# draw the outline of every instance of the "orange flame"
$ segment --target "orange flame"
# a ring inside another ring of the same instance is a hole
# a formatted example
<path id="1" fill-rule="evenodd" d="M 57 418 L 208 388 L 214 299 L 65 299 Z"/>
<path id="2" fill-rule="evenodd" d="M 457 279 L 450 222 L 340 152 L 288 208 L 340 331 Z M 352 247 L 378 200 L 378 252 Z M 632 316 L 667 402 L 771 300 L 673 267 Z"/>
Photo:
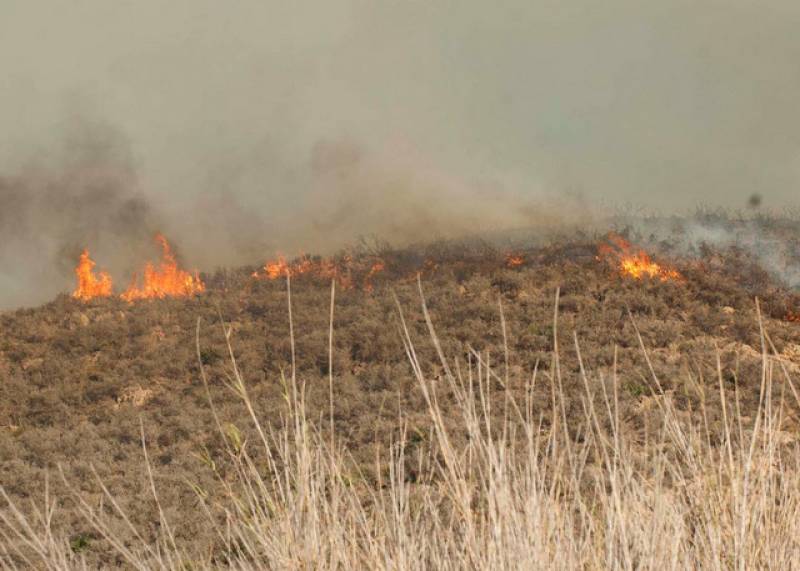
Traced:
<path id="1" fill-rule="evenodd" d="M 505 260 L 506 267 L 511 268 L 515 268 L 520 266 L 524 264 L 525 260 L 524 256 L 519 254 L 507 253 Z"/>
<path id="2" fill-rule="evenodd" d="M 383 272 L 385 269 L 385 264 L 382 260 L 373 264 L 370 269 L 364 281 L 364 289 L 369 292 L 371 292 L 374 290 L 374 286 L 372 282 L 373 277 L 379 273 Z"/>
<path id="3" fill-rule="evenodd" d="M 664 281 L 679 281 L 683 279 L 680 273 L 673 268 L 657 263 L 643 250 L 634 251 L 630 243 L 620 236 L 611 233 L 608 238 L 610 244 L 601 244 L 598 248 L 598 259 L 614 259 L 618 262 L 619 271 L 622 276 L 640 280 L 646 278 Z"/>
<path id="4" fill-rule="evenodd" d="M 194 275 L 179 268 L 175 257 L 165 237 L 159 234 L 155 238 L 162 248 L 162 259 L 157 269 L 150 261 L 146 264 L 143 274 L 144 278 L 143 284 L 139 287 L 139 281 L 136 277 L 128 288 L 120 297 L 129 302 L 142 299 L 159 299 L 167 297 L 186 297 L 203 292 L 206 288 L 196 271 Z"/>
<path id="5" fill-rule="evenodd" d="M 362 261 L 355 261 L 351 255 L 345 255 L 339 259 L 323 258 L 314 258 L 304 255 L 290 262 L 280 254 L 276 259 L 268 261 L 262 269 L 253 273 L 252 277 L 259 279 L 275 280 L 286 276 L 295 277 L 307 275 L 315 279 L 326 280 L 335 280 L 339 288 L 348 289 L 352 288 L 357 280 L 353 274 L 363 277 L 363 288 L 368 291 L 372 291 L 374 277 L 385 269 L 385 263 L 382 259 L 371 264 L 368 270 Z"/>
<path id="6" fill-rule="evenodd" d="M 77 277 L 78 284 L 72 296 L 83 301 L 87 301 L 96 297 L 111 297 L 113 288 L 111 276 L 103 270 L 96 276 L 94 272 L 95 262 L 90 258 L 88 249 L 84 249 L 80 257 L 79 262 L 75 269 L 75 273 Z"/>
<path id="7" fill-rule="evenodd" d="M 264 270 L 268 279 L 273 280 L 286 275 L 289 270 L 289 265 L 283 256 L 279 256 L 276 260 L 268 262 L 264 265 Z"/>
<path id="8" fill-rule="evenodd" d="M 298 262 L 289 263 L 283 255 L 279 255 L 276 259 L 266 262 L 263 268 L 263 276 L 257 271 L 253 273 L 253 277 L 258 278 L 264 277 L 269 280 L 275 280 L 282 277 L 293 276 L 304 273 L 310 270 L 312 266 L 312 261 L 303 255 Z"/>
<path id="9" fill-rule="evenodd" d="M 369 271 L 367 275 L 367 279 L 371 278 L 385 269 L 385 264 L 382 260 L 373 264 Z"/>
<path id="10" fill-rule="evenodd" d="M 785 319 L 787 321 L 796 323 L 800 323 L 800 312 L 793 311 L 789 311 L 786 316 Z"/>

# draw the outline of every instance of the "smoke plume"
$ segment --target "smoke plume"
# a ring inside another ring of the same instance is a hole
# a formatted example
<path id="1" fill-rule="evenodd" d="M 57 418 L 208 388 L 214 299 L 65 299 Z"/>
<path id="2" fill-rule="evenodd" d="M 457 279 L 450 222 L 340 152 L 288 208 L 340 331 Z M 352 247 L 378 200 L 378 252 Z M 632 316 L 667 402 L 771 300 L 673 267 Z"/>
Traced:
<path id="1" fill-rule="evenodd" d="M 555 1 L 368 2 L 352 0 L 278 2 L 243 0 L 233 6 L 210 0 L 48 3 L 8 0 L 0 5 L 0 126 L 0 308 L 40 302 L 71 286 L 70 267 L 80 247 L 89 247 L 97 261 L 122 281 L 154 253 L 150 241 L 156 229 L 167 234 L 187 266 L 203 269 L 258 262 L 275 253 L 327 252 L 363 235 L 398 243 L 507 228 L 581 225 L 627 203 L 669 214 L 701 204 L 739 208 L 756 195 L 762 208 L 783 209 L 796 203 L 800 161 L 800 76 L 796 72 L 800 43 L 800 4 L 783 0 L 766 4 L 743 0 L 721 2 Z"/>
<path id="2" fill-rule="evenodd" d="M 94 256 L 103 260 L 105 267 L 122 275 L 128 275 L 133 263 L 146 253 L 152 234 L 159 225 L 157 216 L 138 186 L 136 172 L 123 137 L 107 125 L 79 122 L 72 123 L 59 145 L 47 149 L 46 157 L 29 159 L 18 171 L 0 175 L 0 264 L 4 270 L 0 274 L 0 306 L 40 302 L 64 290 L 81 250 L 89 245 Z"/>

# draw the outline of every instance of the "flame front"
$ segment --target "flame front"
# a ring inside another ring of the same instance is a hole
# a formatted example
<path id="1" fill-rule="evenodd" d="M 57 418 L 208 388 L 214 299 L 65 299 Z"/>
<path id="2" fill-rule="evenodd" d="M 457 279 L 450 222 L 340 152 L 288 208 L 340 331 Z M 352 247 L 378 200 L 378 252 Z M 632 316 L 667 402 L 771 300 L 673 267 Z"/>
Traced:
<path id="1" fill-rule="evenodd" d="M 143 282 L 139 285 L 139 281 L 136 277 L 128 288 L 120 297 L 129 302 L 144 299 L 159 299 L 169 297 L 188 297 L 202 292 L 206 289 L 197 272 L 193 274 L 179 268 L 175 257 L 165 237 L 159 234 L 155 237 L 162 249 L 162 259 L 157 268 L 150 261 L 146 264 L 143 274 Z"/>
<path id="2" fill-rule="evenodd" d="M 664 281 L 680 281 L 684 279 L 679 272 L 673 268 L 657 263 L 643 250 L 635 251 L 629 242 L 617 234 L 611 234 L 608 238 L 609 244 L 601 244 L 598 248 L 598 259 L 616 260 L 620 274 L 625 277 L 629 277 L 638 280 L 646 278 Z"/>
<path id="3" fill-rule="evenodd" d="M 90 258 L 88 249 L 84 249 L 80 257 L 79 262 L 75 269 L 75 273 L 77 277 L 78 284 L 72 295 L 75 298 L 85 301 L 98 297 L 108 297 L 112 295 L 113 286 L 111 276 L 103 270 L 96 276 L 94 270 L 96 263 Z"/>

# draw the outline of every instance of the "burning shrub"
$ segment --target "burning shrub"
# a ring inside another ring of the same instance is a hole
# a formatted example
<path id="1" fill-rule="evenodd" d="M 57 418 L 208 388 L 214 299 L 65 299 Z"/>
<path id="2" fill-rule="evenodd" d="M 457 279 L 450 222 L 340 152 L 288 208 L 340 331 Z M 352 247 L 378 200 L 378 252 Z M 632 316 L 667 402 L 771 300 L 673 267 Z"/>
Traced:
<path id="1" fill-rule="evenodd" d="M 179 268 L 175 257 L 166 238 L 158 233 L 156 240 L 162 248 L 162 260 L 157 268 L 149 261 L 144 268 L 142 285 L 136 277 L 126 291 L 120 295 L 121 299 L 129 302 L 145 299 L 159 299 L 167 297 L 185 297 L 194 295 L 205 291 L 205 286 L 196 271 L 193 275 Z M 110 297 L 113 293 L 113 281 L 107 272 L 94 273 L 95 262 L 90 258 L 88 250 L 84 250 L 75 269 L 78 284 L 72 296 L 83 301 L 87 301 L 100 297 Z"/>
<path id="2" fill-rule="evenodd" d="M 177 262 L 165 237 L 159 234 L 155 237 L 162 249 L 162 259 L 157 269 L 150 261 L 146 265 L 143 275 L 144 279 L 140 288 L 137 278 L 120 297 L 126 301 L 130 302 L 141 299 L 155 299 L 169 297 L 188 297 L 202 292 L 206 289 L 197 272 L 193 275 L 179 268 Z"/>
<path id="3" fill-rule="evenodd" d="M 657 263 L 643 250 L 635 250 L 628 241 L 613 232 L 608 237 L 608 243 L 598 245 L 598 259 L 615 263 L 621 276 L 640 280 L 646 278 L 657 279 L 663 282 L 670 281 L 682 281 L 683 277 L 678 271 L 671 267 Z"/>
<path id="4" fill-rule="evenodd" d="M 78 284 L 72 295 L 75 298 L 85 301 L 98 297 L 108 297 L 112 295 L 113 291 L 113 287 L 112 280 L 109 274 L 103 271 L 95 276 L 94 269 L 96 263 L 90 258 L 88 249 L 84 249 L 80 257 L 78 265 L 75 269 L 75 273 L 77 277 Z"/>

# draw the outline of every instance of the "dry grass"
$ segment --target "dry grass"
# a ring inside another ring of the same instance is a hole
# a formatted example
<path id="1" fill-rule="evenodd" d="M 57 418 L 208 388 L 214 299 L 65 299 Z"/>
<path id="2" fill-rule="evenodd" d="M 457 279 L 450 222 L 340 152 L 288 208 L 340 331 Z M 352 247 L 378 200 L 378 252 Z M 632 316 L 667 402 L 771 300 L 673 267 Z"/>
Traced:
<path id="1" fill-rule="evenodd" d="M 557 310 L 552 323 L 553 348 L 547 368 L 531 362 L 526 372 L 509 366 L 504 309 L 499 307 L 505 352 L 499 358 L 473 350 L 456 357 L 445 354 L 422 296 L 422 311 L 437 358 L 423 360 L 397 300 L 400 331 L 408 360 L 427 407 L 430 431 L 411 430 L 404 410 L 398 411 L 396 437 L 374 457 L 376 480 L 363 474 L 338 436 L 333 421 L 337 398 L 333 371 L 329 368 L 330 418 L 306 418 L 306 387 L 296 373 L 294 335 L 290 335 L 292 366 L 282 377 L 286 407 L 280 425 L 262 424 L 236 362 L 232 329 L 225 326 L 229 365 L 228 387 L 240 398 L 249 416 L 236 426 L 218 416 L 205 376 L 198 323 L 197 352 L 210 406 L 231 470 L 220 472 L 216 458 L 204 457 L 209 470 L 217 474 L 223 494 L 196 487 L 196 518 L 215 530 L 217 545 L 210 550 L 176 539 L 181 522 L 169 518 L 169 507 L 158 504 L 158 489 L 147 450 L 146 425 L 141 432 L 149 489 L 158 506 L 157 541 L 153 542 L 131 522 L 99 478 L 103 498 L 95 502 L 60 476 L 78 510 L 108 547 L 107 564 L 138 569 L 721 569 L 800 569 L 800 455 L 783 428 L 800 403 L 792 380 L 762 326 L 761 378 L 745 380 L 761 387 L 755 414 L 743 414 L 736 378 L 732 388 L 719 365 L 718 394 L 722 419 L 711 422 L 704 408 L 692 415 L 675 406 L 673 394 L 651 365 L 642 337 L 637 335 L 646 364 L 647 395 L 639 401 L 645 430 L 638 434 L 624 429 L 615 349 L 613 368 L 596 372 L 585 368 L 577 334 L 569 353 L 577 362 L 583 391 L 579 419 L 565 407 Z M 19 506 L 4 490 L 5 507 L 0 510 L 0 564 L 4 568 L 80 569 L 90 567 L 75 539 L 52 532 L 58 502 L 47 492 L 35 508 Z M 532 394 L 542 383 L 549 388 L 549 407 L 534 406 Z M 443 400 L 456 402 L 457 422 L 444 418 Z M 257 438 L 247 440 L 243 426 L 250 423 Z M 334 336 L 332 291 L 329 337 Z"/>

